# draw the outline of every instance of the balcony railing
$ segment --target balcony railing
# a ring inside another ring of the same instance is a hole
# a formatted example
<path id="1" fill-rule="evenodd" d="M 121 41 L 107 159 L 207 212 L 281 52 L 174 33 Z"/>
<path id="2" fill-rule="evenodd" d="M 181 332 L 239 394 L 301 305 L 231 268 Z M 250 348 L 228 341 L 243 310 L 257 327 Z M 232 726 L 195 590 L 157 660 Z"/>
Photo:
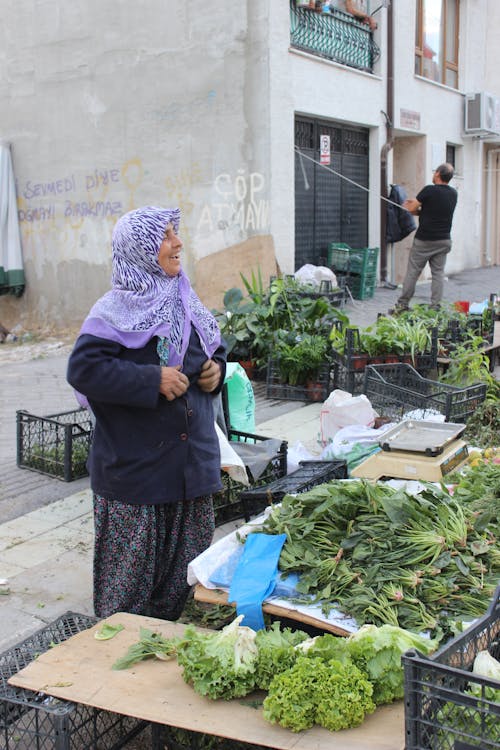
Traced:
<path id="1" fill-rule="evenodd" d="M 290 7 L 291 29 L 290 35 L 292 47 L 308 52 L 363 71 L 373 72 L 373 66 L 380 55 L 380 49 L 374 41 L 372 34 L 367 25 L 356 21 L 354 17 L 339 10 L 334 9 L 331 13 L 324 14 L 315 12 L 306 8 L 296 7 L 294 0 L 290 0 Z"/>

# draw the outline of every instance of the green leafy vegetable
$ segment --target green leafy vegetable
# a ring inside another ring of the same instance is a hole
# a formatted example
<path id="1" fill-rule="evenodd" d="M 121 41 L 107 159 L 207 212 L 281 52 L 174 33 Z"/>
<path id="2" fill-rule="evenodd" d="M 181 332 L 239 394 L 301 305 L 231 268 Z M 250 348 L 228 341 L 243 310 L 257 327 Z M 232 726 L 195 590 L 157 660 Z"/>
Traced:
<path id="1" fill-rule="evenodd" d="M 239 625 L 244 616 L 240 616 L 219 632 L 204 632 L 196 630 L 193 626 L 188 625 L 181 640 L 177 646 L 177 661 L 183 668 L 183 677 L 186 682 L 191 684 L 197 693 L 213 699 L 221 698 L 226 699 L 244 696 L 254 689 L 258 650 L 255 642 L 256 632 L 248 627 Z"/>
<path id="2" fill-rule="evenodd" d="M 169 659 L 176 654 L 177 645 L 180 639 L 179 637 L 168 639 L 145 628 L 140 628 L 140 638 L 139 642 L 130 646 L 126 654 L 115 662 L 112 667 L 115 671 L 128 668 L 137 662 L 151 658 L 157 658 L 163 660 Z"/>
<path id="3" fill-rule="evenodd" d="M 366 714 L 376 709 L 371 697 L 373 688 L 366 676 L 351 662 L 343 663 L 334 660 L 326 661 L 318 657 L 314 658 L 300 656 L 291 668 L 275 677 L 270 685 L 268 694 L 263 702 L 263 714 L 265 719 L 273 723 L 277 723 L 296 732 L 309 728 L 317 723 L 332 731 L 356 726 L 361 724 Z"/>
<path id="4" fill-rule="evenodd" d="M 118 633 L 124 629 L 124 626 L 120 624 L 113 626 L 106 622 L 102 624 L 100 629 L 95 632 L 94 637 L 97 640 L 108 640 L 114 637 Z"/>
<path id="5" fill-rule="evenodd" d="M 378 627 L 371 625 L 366 625 L 347 639 L 346 647 L 353 661 L 368 677 L 373 686 L 373 699 L 378 706 L 404 697 L 404 673 L 401 664 L 401 655 L 411 649 L 417 649 L 424 654 L 428 654 L 437 649 L 437 643 L 425 637 L 391 625 L 385 625 Z"/>
<path id="6" fill-rule="evenodd" d="M 298 654 L 295 646 L 308 638 L 307 634 L 299 630 L 293 631 L 289 628 L 280 629 L 279 623 L 275 622 L 269 629 L 257 631 L 255 642 L 258 649 L 258 653 L 255 678 L 255 683 L 258 688 L 267 690 L 274 676 L 292 666 L 296 659 Z"/>

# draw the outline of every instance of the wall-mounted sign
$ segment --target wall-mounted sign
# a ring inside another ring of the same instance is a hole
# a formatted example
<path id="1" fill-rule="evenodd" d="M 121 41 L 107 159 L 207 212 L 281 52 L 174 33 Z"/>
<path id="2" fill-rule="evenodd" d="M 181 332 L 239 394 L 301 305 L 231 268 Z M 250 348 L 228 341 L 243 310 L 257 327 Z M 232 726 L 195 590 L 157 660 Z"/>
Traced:
<path id="1" fill-rule="evenodd" d="M 320 136 L 320 163 L 328 166 L 331 162 L 330 153 L 330 136 L 324 134 Z"/>
<path id="2" fill-rule="evenodd" d="M 404 109 L 400 109 L 400 126 L 406 128 L 414 130 L 420 130 L 421 122 L 420 114 L 421 113 Z"/>

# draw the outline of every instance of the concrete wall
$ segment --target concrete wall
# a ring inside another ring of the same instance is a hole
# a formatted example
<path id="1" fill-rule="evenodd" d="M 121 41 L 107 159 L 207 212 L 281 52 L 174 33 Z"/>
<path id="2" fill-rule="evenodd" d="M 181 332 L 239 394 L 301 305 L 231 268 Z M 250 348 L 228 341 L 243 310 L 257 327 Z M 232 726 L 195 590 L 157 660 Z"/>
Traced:
<path id="1" fill-rule="evenodd" d="M 107 0 L 75 0 L 71 2 L 20 0 L 3 8 L 0 36 L 0 137 L 11 143 L 17 185 L 27 289 L 21 300 L 0 299 L 0 318 L 6 322 L 23 322 L 27 325 L 77 325 L 95 299 L 109 287 L 111 229 L 117 218 L 131 208 L 147 204 L 180 206 L 183 212 L 181 232 L 186 247 L 185 266 L 196 284 L 196 263 L 207 255 L 256 237 L 274 254 L 269 232 L 269 160 L 266 134 L 268 90 L 267 2 L 250 0 L 229 11 L 226 1 L 216 0 L 208 4 L 186 3 L 180 0 L 112 3 Z M 228 269 L 228 286 L 239 269 Z"/>
<path id="2" fill-rule="evenodd" d="M 219 306 L 224 291 L 260 265 L 266 275 L 278 265 L 285 273 L 294 271 L 294 117 L 298 113 L 370 128 L 369 245 L 380 244 L 380 156 L 386 137 L 387 10 L 379 10 L 376 38 L 382 53 L 372 76 L 289 48 L 289 3 L 248 0 L 233 8 L 223 0 L 193 4 L 180 0 L 112 3 L 108 0 L 74 0 L 69 4 L 54 0 L 18 0 L 3 7 L 0 31 L 0 138 L 11 142 L 17 184 L 27 288 L 21 300 L 0 296 L 0 320 L 5 324 L 69 326 L 79 323 L 94 300 L 110 286 L 110 238 L 113 224 L 124 211 L 149 203 L 180 206 L 183 212 L 181 234 L 185 243 L 185 266 L 197 290 L 211 306 Z M 498 207 L 499 185 L 487 187 L 485 150 L 500 142 L 463 136 L 464 92 L 485 89 L 500 97 L 500 4 L 495 0 L 461 0 L 459 91 L 414 76 L 415 0 L 393 3 L 395 52 L 394 79 L 394 144 L 388 160 L 388 181 L 402 183 L 411 196 L 430 180 L 432 167 L 445 158 L 446 143 L 456 145 L 459 168 L 454 184 L 460 194 L 453 230 L 454 249 L 447 266 L 449 272 L 477 266 L 496 256 L 499 227 L 487 219 Z M 403 275 L 411 239 L 397 244 L 397 282 Z M 403 112 L 416 114 L 413 125 Z M 487 226 L 490 251 L 486 253 Z"/>

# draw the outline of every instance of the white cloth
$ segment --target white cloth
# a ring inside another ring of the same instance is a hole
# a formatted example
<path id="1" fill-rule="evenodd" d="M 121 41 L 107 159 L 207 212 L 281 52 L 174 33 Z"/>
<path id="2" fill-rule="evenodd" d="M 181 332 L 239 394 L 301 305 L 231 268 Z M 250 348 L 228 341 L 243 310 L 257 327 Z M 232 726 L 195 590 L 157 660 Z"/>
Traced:
<path id="1" fill-rule="evenodd" d="M 9 143 L 0 143 L 0 266 L 5 272 L 12 271 L 23 271 L 23 265 L 20 230 L 19 225 L 16 195 L 14 174 Z"/>

